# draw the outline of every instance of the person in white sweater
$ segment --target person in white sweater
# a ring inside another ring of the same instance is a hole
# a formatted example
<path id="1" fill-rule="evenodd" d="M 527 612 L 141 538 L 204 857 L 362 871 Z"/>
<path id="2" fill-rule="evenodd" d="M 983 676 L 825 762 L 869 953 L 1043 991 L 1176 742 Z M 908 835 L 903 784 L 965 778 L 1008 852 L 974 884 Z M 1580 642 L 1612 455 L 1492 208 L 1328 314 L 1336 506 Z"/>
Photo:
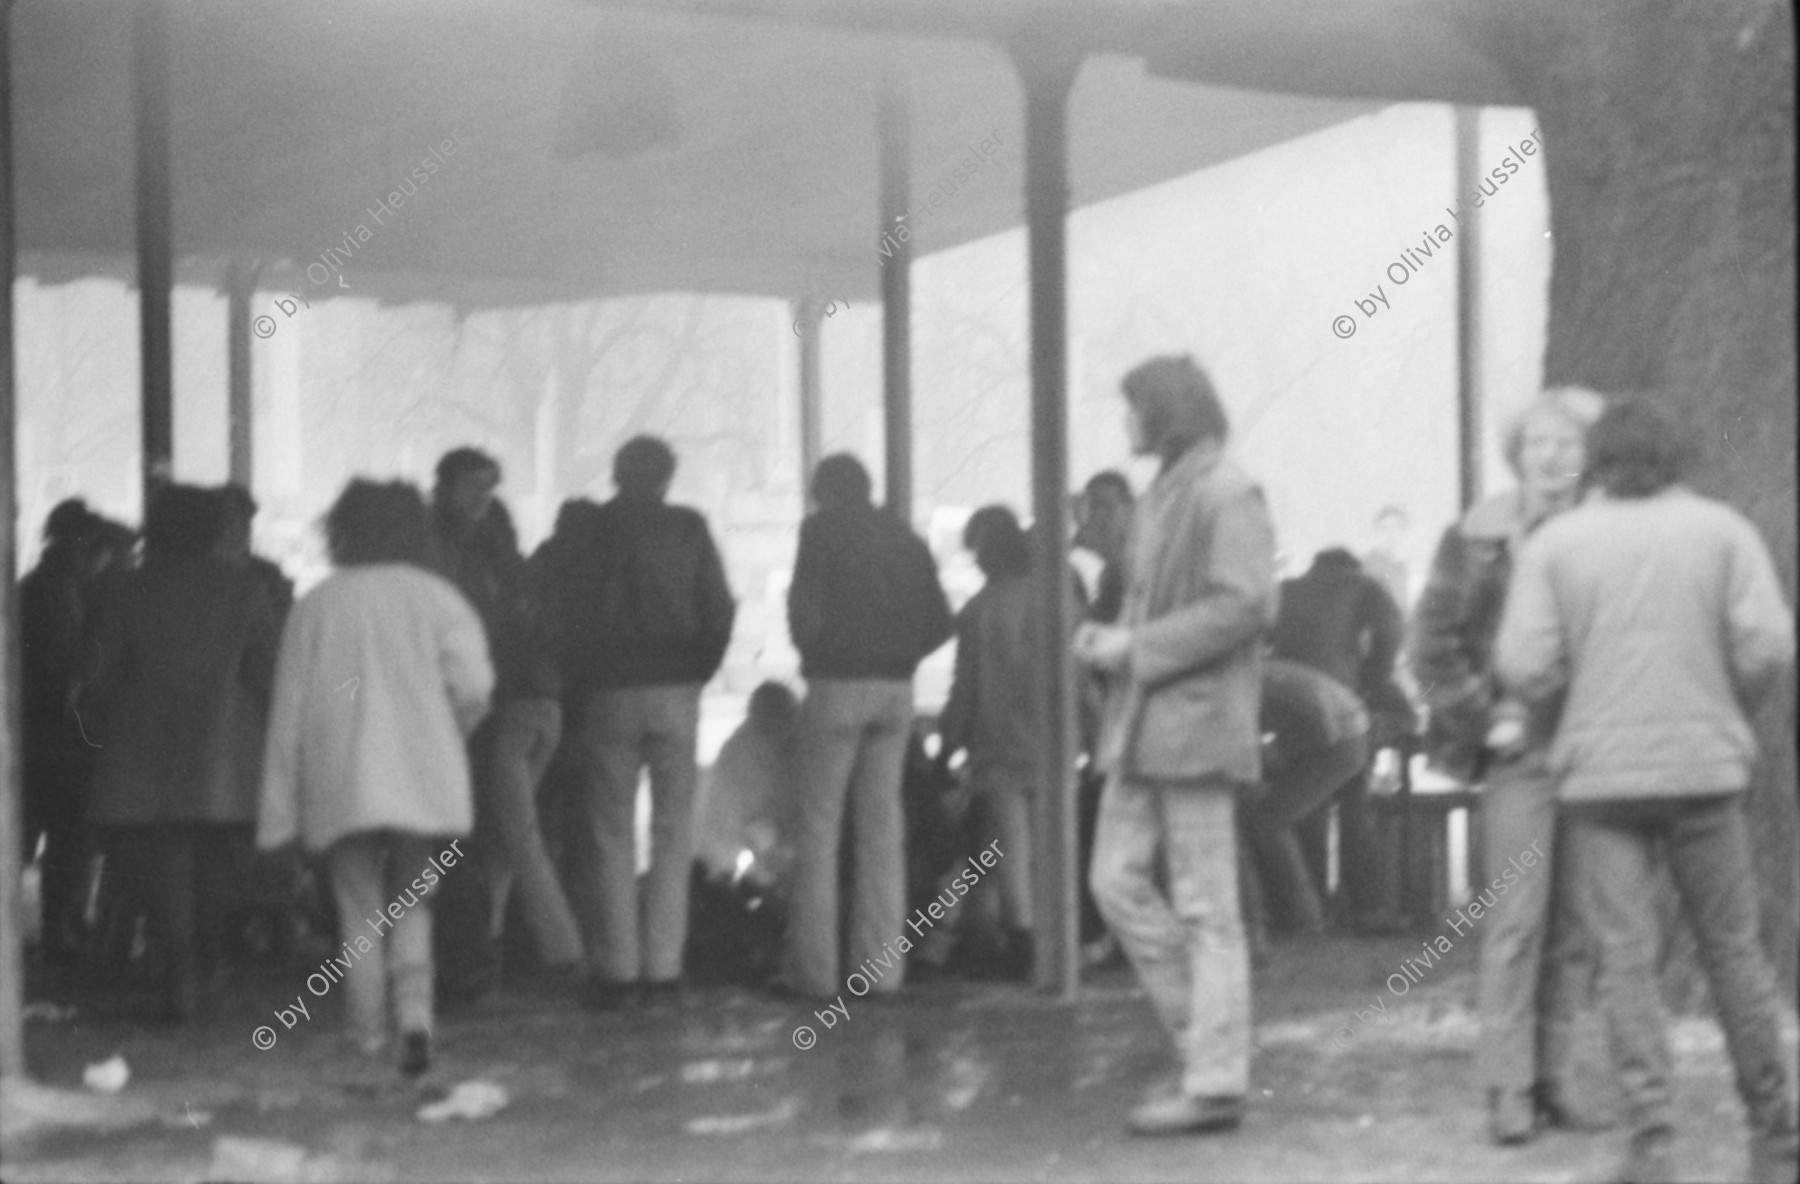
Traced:
<path id="1" fill-rule="evenodd" d="M 345 949 L 306 983 L 316 996 L 343 982 L 353 1038 L 364 1053 L 377 1054 L 387 1045 L 388 982 L 402 1039 L 401 1070 L 415 1076 L 429 1067 L 433 1001 L 430 895 L 442 877 L 457 874 L 457 838 L 471 831 L 472 801 L 465 741 L 488 711 L 495 678 L 481 621 L 454 585 L 431 570 L 431 523 L 420 492 L 404 482 L 378 483 L 357 479 L 348 484 L 325 520 L 330 553 L 337 570 L 298 602 L 285 626 L 277 662 L 266 748 L 257 841 L 266 850 L 298 841 L 307 852 L 325 854 Z"/>

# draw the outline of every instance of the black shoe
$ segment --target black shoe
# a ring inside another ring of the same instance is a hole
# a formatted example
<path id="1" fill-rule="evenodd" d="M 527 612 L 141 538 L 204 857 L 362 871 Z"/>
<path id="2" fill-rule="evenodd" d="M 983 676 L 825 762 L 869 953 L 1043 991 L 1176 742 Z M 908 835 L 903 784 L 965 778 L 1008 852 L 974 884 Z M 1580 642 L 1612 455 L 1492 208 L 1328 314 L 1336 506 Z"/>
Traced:
<path id="1" fill-rule="evenodd" d="M 1537 1136 L 1537 1114 L 1533 1091 L 1493 1087 L 1488 1090 L 1488 1117 L 1490 1138 L 1497 1146 L 1517 1146 L 1533 1141 Z"/>
<path id="2" fill-rule="evenodd" d="M 597 1012 L 615 1012 L 624 1010 L 634 1002 L 637 992 L 637 983 L 591 977 L 582 989 L 582 1006 L 587 1010 Z"/>
<path id="3" fill-rule="evenodd" d="M 644 1008 L 657 1011 L 679 1009 L 686 1005 L 687 995 L 683 981 L 679 978 L 664 980 L 645 980 L 637 984 L 636 1002 Z"/>
<path id="4" fill-rule="evenodd" d="M 428 1032 L 420 1030 L 412 1030 L 405 1033 L 402 1038 L 400 1072 L 406 1077 L 418 1077 L 426 1072 L 430 1065 L 430 1040 Z"/>
<path id="5" fill-rule="evenodd" d="M 1008 929 L 1001 943 L 998 969 L 1001 977 L 1009 982 L 1026 983 L 1031 982 L 1031 971 L 1037 967 L 1037 943 L 1029 929 Z"/>
<path id="6" fill-rule="evenodd" d="M 1234 1132 L 1241 1125 L 1245 1111 L 1245 1099 L 1239 1096 L 1198 1097 L 1177 1092 L 1153 1094 L 1132 1111 L 1128 1124 L 1131 1133 L 1143 1135 L 1209 1134 Z"/>
<path id="7" fill-rule="evenodd" d="M 1609 1130 L 1618 1123 L 1611 1114 L 1588 1105 L 1577 1103 L 1572 1092 L 1558 1081 L 1546 1079 L 1538 1081 L 1533 1088 L 1536 1119 L 1539 1127 L 1587 1133 Z"/>

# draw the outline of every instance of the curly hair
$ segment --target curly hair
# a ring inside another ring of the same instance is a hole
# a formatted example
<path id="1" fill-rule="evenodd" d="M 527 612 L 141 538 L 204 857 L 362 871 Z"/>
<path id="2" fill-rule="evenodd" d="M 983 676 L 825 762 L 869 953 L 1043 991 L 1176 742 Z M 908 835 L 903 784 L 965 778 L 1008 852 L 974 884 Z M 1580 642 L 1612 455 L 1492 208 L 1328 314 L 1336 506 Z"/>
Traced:
<path id="1" fill-rule="evenodd" d="M 328 548 L 333 563 L 340 567 L 393 563 L 408 563 L 435 571 L 437 557 L 430 513 L 418 488 L 405 481 L 377 482 L 359 478 L 350 480 L 324 519 Z"/>
<path id="2" fill-rule="evenodd" d="M 1614 399 L 1589 430 L 1583 481 L 1585 486 L 1598 487 L 1617 498 L 1640 498 L 1649 496 L 1679 481 L 1691 457 L 1689 448 L 1672 416 L 1645 398 L 1633 396 Z"/>

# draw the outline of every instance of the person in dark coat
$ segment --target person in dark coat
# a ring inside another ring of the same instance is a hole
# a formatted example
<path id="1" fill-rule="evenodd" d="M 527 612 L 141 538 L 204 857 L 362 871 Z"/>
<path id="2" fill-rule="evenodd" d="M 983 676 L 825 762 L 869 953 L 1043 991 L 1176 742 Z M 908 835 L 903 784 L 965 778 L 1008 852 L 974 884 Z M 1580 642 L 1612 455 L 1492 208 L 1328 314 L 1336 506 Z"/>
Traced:
<path id="1" fill-rule="evenodd" d="M 1304 664 L 1272 658 L 1265 663 L 1260 716 L 1263 738 L 1263 792 L 1249 808 L 1240 811 L 1240 822 L 1254 858 L 1246 861 L 1241 883 L 1251 890 L 1244 906 L 1254 945 L 1259 947 L 1271 918 L 1288 928 L 1317 933 L 1324 923 L 1318 883 L 1306 863 L 1293 826 L 1302 819 L 1313 815 L 1367 768 L 1369 719 L 1360 698 L 1336 680 Z"/>
<path id="2" fill-rule="evenodd" d="M 950 638 L 954 622 L 929 548 L 904 522 L 872 505 L 870 475 L 852 455 L 838 454 L 819 461 L 811 488 L 818 510 L 803 521 L 788 602 L 788 623 L 808 685 L 800 720 L 800 790 L 796 860 L 783 986 L 821 1000 L 841 991 L 838 882 L 840 837 L 846 804 L 850 802 L 856 884 L 850 899 L 849 966 L 879 957 L 885 967 L 875 993 L 898 991 L 904 976 L 904 950 L 896 963 L 886 948 L 904 933 L 906 889 L 902 774 L 913 723 L 912 678 L 920 661 Z"/>
<path id="3" fill-rule="evenodd" d="M 722 560 L 705 519 L 698 511 L 666 502 L 677 464 L 673 450 L 661 438 L 638 435 L 621 446 L 613 460 L 617 496 L 595 510 L 566 507 L 557 524 L 573 536 L 558 540 L 546 562 L 547 634 L 584 700 L 580 740 L 586 763 L 586 806 L 598 876 L 588 934 L 589 979 L 585 1003 L 594 1010 L 609 1010 L 633 1000 L 667 1000 L 679 996 L 689 916 L 700 697 L 703 687 L 721 668 L 736 612 Z M 640 775 L 648 767 L 652 806 L 650 868 L 640 888 L 636 867 L 634 816 Z"/>
<path id="4" fill-rule="evenodd" d="M 224 514 L 217 491 L 172 484 L 158 492 L 145 519 L 145 564 L 125 577 L 101 610 L 99 667 L 92 690 L 100 711 L 101 746 L 89 810 L 90 822 L 106 830 L 108 855 L 117 870 L 147 893 L 151 916 L 168 958 L 168 1010 L 177 1019 L 193 1019 L 218 968 L 219 917 L 238 896 L 232 881 L 242 833 L 256 818 L 266 718 L 278 635 L 273 607 L 255 576 L 215 554 Z"/>
<path id="5" fill-rule="evenodd" d="M 31 860 L 41 839 L 44 848 L 41 862 L 43 949 L 52 960 L 65 961 L 78 955 L 81 942 L 81 895 L 86 882 L 87 848 L 83 821 L 96 748 L 84 733 L 76 699 L 82 648 L 92 608 L 92 586 L 104 560 L 99 519 L 79 498 L 60 502 L 45 520 L 44 547 L 37 564 L 21 581 L 19 618 L 22 655 L 22 777 L 24 792 L 24 857 Z"/>
<path id="6" fill-rule="evenodd" d="M 1089 478 L 1078 501 L 1078 524 L 1073 544 L 1097 555 L 1103 564 L 1089 594 L 1083 618 L 1099 624 L 1115 623 L 1122 608 L 1124 592 L 1124 557 L 1136 500 L 1128 480 L 1119 471 L 1108 468 Z M 1084 964 L 1097 965 L 1120 956 L 1117 943 L 1108 932 L 1089 883 L 1099 806 L 1105 781 L 1092 760 L 1105 693 L 1105 677 L 1085 671 L 1079 686 L 1078 714 L 1083 750 L 1090 757 L 1081 770 L 1077 787 L 1078 858 L 1080 889 L 1080 934 Z"/>
<path id="7" fill-rule="evenodd" d="M 1405 633 L 1402 613 L 1378 580 L 1363 571 L 1357 559 L 1343 547 L 1320 550 L 1306 574 L 1282 582 L 1278 617 L 1270 639 L 1274 656 L 1320 671 L 1357 695 L 1372 718 L 1368 755 L 1414 732 L 1413 708 L 1395 681 L 1395 662 Z M 1384 862 L 1367 802 L 1368 774 L 1366 767 L 1361 776 L 1346 780 L 1335 797 L 1340 827 L 1341 893 L 1334 901 L 1339 919 L 1352 928 L 1388 928 L 1392 923 L 1383 902 Z M 1298 823 L 1297 832 L 1312 877 L 1321 892 L 1325 886 L 1329 813 L 1329 802 Z"/>

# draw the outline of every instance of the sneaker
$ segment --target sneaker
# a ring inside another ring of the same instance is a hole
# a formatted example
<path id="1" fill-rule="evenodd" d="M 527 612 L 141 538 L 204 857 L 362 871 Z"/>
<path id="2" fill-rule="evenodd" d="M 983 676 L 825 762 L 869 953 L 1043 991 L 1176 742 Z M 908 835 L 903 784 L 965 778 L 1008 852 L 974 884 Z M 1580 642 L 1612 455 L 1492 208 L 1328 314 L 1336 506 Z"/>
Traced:
<path id="1" fill-rule="evenodd" d="M 1574 1093 L 1558 1081 L 1546 1079 L 1538 1082 L 1533 1089 L 1536 1120 L 1539 1126 L 1575 1132 L 1593 1133 L 1610 1129 L 1617 1125 L 1616 1117 L 1602 1110 L 1574 1102 Z"/>
<path id="2" fill-rule="evenodd" d="M 1222 1133 L 1236 1130 L 1241 1124 L 1246 1109 L 1243 1096 L 1200 1096 L 1175 1091 L 1154 1091 L 1131 1112 L 1128 1128 L 1135 1134 L 1149 1135 Z"/>
<path id="3" fill-rule="evenodd" d="M 595 976 L 588 979 L 582 990 L 582 1006 L 587 1010 L 597 1012 L 614 1012 L 624 1010 L 635 1000 L 637 986 L 636 982 L 616 981 Z"/>
<path id="4" fill-rule="evenodd" d="M 407 1077 L 418 1077 L 426 1072 L 430 1065 L 430 1040 L 428 1032 L 421 1030 L 412 1030 L 403 1034 L 400 1063 L 400 1072 Z"/>
<path id="5" fill-rule="evenodd" d="M 1614 1178 L 1620 1184 L 1674 1184 L 1676 1177 L 1673 1153 L 1673 1131 L 1668 1125 L 1656 1125 L 1639 1129 L 1631 1135 L 1626 1158 L 1620 1166 Z"/>
<path id="6" fill-rule="evenodd" d="M 1512 1090 L 1495 1087 L 1488 1090 L 1489 1133 L 1492 1141 L 1498 1146 L 1516 1146 L 1531 1142 L 1537 1136 L 1535 1099 L 1532 1090 Z"/>

